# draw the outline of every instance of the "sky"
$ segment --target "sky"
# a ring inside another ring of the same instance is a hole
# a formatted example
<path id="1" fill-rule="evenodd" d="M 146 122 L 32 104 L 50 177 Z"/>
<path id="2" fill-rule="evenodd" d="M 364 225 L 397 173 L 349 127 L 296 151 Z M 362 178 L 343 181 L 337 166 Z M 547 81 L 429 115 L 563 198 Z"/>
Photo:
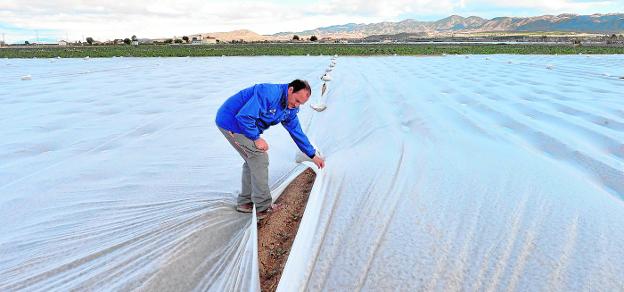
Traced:
<path id="1" fill-rule="evenodd" d="M 503 16 L 532 16 L 567 13 L 585 14 L 602 13 L 624 13 L 624 0 L 552 0 L 544 1 L 532 0 L 518 1 L 496 0 L 315 0 L 308 1 L 296 0 L 266 0 L 254 1 L 232 0 L 29 0 L 0 0 L 0 35 L 8 43 L 22 43 L 26 40 L 33 42 L 55 42 L 62 39 L 79 40 L 89 37 L 103 41 L 116 38 L 124 38 L 136 35 L 140 38 L 162 38 L 200 33 L 246 29 L 262 34 L 271 34 L 279 32 L 300 31 L 325 26 L 352 23 L 367 23 L 413 19 L 425 21 L 437 20 L 454 14 L 467 17 L 472 15 L 488 18 Z"/>

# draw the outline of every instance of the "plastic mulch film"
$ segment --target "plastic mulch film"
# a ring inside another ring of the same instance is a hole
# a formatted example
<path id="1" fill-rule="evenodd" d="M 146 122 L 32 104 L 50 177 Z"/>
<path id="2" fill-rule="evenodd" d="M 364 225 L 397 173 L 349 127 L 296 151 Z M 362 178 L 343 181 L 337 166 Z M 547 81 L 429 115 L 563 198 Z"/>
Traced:
<path id="1" fill-rule="evenodd" d="M 624 203 L 623 136 L 621 130 L 624 105 L 617 89 L 622 87 L 621 80 L 609 76 L 623 74 L 624 59 L 620 56 L 501 56 L 454 56 L 423 58 L 398 57 L 362 58 L 342 58 L 333 76 L 332 92 L 327 101 L 327 110 L 315 117 L 309 130 L 327 157 L 327 167 L 317 178 L 278 288 L 282 291 L 579 291 L 585 290 L 614 291 L 624 288 Z M 589 99 L 591 88 L 602 89 Z"/>

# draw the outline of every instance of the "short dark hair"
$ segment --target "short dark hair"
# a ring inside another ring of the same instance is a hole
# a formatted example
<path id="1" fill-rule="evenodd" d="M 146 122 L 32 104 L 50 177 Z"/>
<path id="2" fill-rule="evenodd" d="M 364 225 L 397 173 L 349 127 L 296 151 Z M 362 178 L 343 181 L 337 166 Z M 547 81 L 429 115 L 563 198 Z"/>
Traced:
<path id="1" fill-rule="evenodd" d="M 312 94 L 310 85 L 309 84 L 306 80 L 296 79 L 289 83 L 288 87 L 293 87 L 293 93 L 296 92 L 297 92 L 303 89 L 307 90 L 310 94 L 311 95 Z"/>

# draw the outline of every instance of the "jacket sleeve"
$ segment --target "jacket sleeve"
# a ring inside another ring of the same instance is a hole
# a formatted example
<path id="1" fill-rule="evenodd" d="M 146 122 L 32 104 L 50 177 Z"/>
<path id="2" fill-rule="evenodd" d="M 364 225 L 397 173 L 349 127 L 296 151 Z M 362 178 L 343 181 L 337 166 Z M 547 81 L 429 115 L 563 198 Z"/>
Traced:
<path id="1" fill-rule="evenodd" d="M 303 132 L 299 121 L 297 115 L 294 115 L 294 117 L 288 120 L 283 121 L 282 124 L 289 133 L 291 137 L 301 151 L 311 158 L 315 157 L 316 150 L 311 144 L 307 137 Z"/>
<path id="2" fill-rule="evenodd" d="M 239 111 L 235 117 L 238 123 L 240 128 L 243 132 L 242 134 L 253 141 L 259 139 L 260 135 L 260 131 L 256 125 L 256 121 L 259 117 L 262 110 L 262 105 L 261 98 L 259 92 L 260 90 L 256 87 L 254 90 L 253 96 L 251 96 L 247 102 Z"/>

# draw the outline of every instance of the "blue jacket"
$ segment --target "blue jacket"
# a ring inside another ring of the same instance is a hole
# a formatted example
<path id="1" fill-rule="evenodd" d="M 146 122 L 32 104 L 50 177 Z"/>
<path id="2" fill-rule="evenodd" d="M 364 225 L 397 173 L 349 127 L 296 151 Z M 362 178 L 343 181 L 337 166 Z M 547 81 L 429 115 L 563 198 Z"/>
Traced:
<path id="1" fill-rule="evenodd" d="M 281 122 L 283 126 L 289 133 L 291 137 L 301 151 L 311 158 L 313 158 L 316 151 L 309 141 L 307 137 L 303 132 L 297 116 L 300 108 L 288 109 L 287 104 L 287 100 L 288 84 L 256 84 L 237 93 L 227 99 L 217 112 L 216 123 L 219 127 L 232 132 L 242 134 L 253 141 L 257 140 L 263 132 L 271 126 Z"/>

